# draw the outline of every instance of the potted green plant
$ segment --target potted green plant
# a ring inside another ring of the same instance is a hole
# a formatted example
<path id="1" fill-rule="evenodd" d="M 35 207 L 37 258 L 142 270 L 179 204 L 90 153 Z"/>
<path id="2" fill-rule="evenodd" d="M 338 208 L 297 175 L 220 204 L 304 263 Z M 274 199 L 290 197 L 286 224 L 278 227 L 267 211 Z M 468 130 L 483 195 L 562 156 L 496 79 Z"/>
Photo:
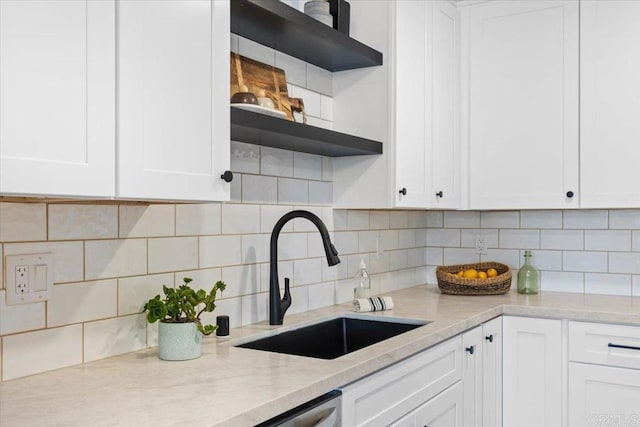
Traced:
<path id="1" fill-rule="evenodd" d="M 209 335 L 216 330 L 217 326 L 202 323 L 200 319 L 201 314 L 205 312 L 214 312 L 217 291 L 223 291 L 226 287 L 225 283 L 218 280 L 208 294 L 204 289 L 196 291 L 189 286 L 193 279 L 184 277 L 184 283 L 175 289 L 163 286 L 164 297 L 157 295 L 146 303 L 143 310 L 149 323 L 159 322 L 159 358 L 165 360 L 187 360 L 201 357 L 201 347 L 202 335 Z"/>

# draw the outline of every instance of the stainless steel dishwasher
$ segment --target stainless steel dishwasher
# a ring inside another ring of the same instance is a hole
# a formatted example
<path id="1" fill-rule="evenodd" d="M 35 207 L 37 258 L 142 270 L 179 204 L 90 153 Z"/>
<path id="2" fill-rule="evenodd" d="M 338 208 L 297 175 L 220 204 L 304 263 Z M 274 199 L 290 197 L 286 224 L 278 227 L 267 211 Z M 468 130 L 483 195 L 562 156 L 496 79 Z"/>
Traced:
<path id="1" fill-rule="evenodd" d="M 289 427 L 339 427 L 341 424 L 341 392 L 338 390 L 334 390 L 317 398 L 303 404 L 286 412 L 260 424 L 256 427 L 270 427 L 274 426 Z"/>

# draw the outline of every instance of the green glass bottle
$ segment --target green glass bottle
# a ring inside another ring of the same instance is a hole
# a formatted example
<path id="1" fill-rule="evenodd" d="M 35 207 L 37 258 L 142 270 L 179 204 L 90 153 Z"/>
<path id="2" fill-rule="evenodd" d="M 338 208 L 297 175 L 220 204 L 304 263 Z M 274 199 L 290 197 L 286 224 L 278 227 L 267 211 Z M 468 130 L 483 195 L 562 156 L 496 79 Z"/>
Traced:
<path id="1" fill-rule="evenodd" d="M 518 272 L 517 281 L 517 291 L 521 294 L 537 294 L 539 289 L 539 272 L 532 266 L 531 261 L 532 253 L 527 249 L 524 254 L 524 264 Z"/>

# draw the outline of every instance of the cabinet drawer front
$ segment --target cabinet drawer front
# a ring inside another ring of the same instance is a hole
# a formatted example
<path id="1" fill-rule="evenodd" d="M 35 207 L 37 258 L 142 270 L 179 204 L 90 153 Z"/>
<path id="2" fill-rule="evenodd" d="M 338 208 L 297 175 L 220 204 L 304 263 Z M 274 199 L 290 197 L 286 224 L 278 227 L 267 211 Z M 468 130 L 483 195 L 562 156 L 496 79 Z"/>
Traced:
<path id="1" fill-rule="evenodd" d="M 396 364 L 382 371 L 343 388 L 343 425 L 356 426 L 372 425 L 371 426 L 387 425 L 401 417 L 439 393 L 462 378 L 461 360 L 462 338 L 456 337 Z"/>
<path id="2" fill-rule="evenodd" d="M 609 365 L 640 369 L 640 327 L 580 322 L 570 322 L 569 329 L 569 356 L 571 361 Z"/>

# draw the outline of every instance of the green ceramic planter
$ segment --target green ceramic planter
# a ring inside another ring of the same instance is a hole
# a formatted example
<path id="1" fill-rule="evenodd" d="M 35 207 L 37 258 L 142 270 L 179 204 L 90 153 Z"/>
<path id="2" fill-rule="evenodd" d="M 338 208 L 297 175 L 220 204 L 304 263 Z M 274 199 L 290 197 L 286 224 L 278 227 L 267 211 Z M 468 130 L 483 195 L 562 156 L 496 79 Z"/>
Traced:
<path id="1" fill-rule="evenodd" d="M 171 323 L 159 322 L 159 358 L 165 360 L 170 360 L 174 361 L 195 359 L 201 356 L 201 352 L 202 334 L 199 332 L 195 323 Z"/>

